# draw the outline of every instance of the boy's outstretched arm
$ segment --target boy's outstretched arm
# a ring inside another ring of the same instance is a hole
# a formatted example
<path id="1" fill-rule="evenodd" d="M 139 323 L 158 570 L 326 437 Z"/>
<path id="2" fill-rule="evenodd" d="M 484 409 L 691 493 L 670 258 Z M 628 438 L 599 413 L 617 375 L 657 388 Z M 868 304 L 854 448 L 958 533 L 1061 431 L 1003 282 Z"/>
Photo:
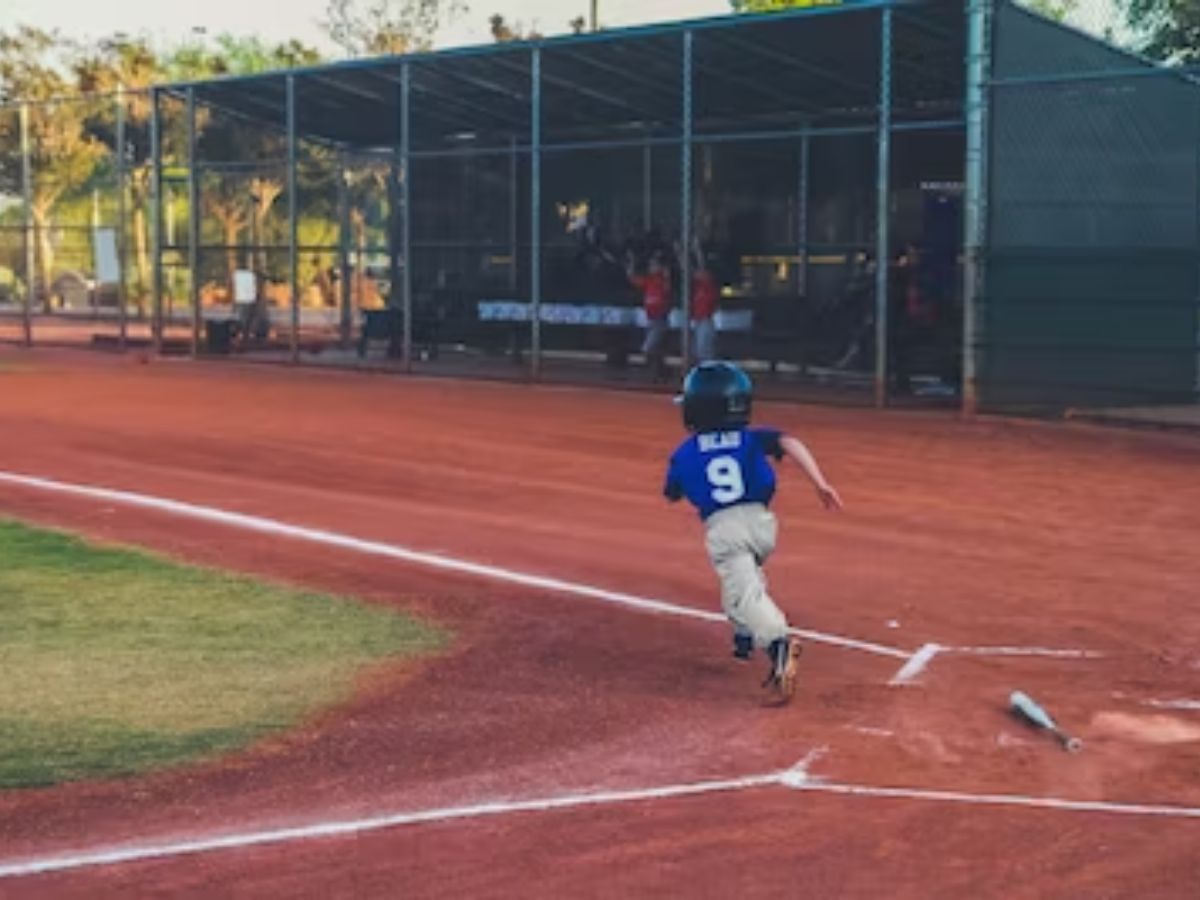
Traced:
<path id="1" fill-rule="evenodd" d="M 838 493 L 826 480 L 816 460 L 805 444 L 798 439 L 788 435 L 783 435 L 780 440 L 780 445 L 785 454 L 797 463 L 813 484 L 823 505 L 829 510 L 840 510 L 843 505 Z"/>

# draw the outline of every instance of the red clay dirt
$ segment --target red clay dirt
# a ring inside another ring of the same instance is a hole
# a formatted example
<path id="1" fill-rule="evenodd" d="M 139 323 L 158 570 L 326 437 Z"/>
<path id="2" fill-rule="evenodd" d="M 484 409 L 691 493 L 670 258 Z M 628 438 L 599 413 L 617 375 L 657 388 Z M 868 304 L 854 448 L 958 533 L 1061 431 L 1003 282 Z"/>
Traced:
<path id="1" fill-rule="evenodd" d="M 822 747 L 810 773 L 838 783 L 1200 807 L 1200 742 L 1160 743 L 1109 727 L 1114 714 L 1200 724 L 1200 713 L 1148 707 L 1145 702 L 1199 697 L 1200 440 L 1071 426 L 764 404 L 758 417 L 795 431 L 812 445 L 849 504 L 844 515 L 825 515 L 796 472 L 786 474 L 777 508 L 784 528 L 770 571 L 774 593 L 796 624 L 914 651 L 925 643 L 1093 649 L 1104 657 L 1085 660 L 938 655 L 915 686 L 886 686 L 904 660 L 811 643 L 803 659 L 801 690 L 788 709 L 758 705 L 758 670 L 731 661 L 725 627 L 466 577 L 138 509 L 0 485 L 0 513 L 415 612 L 448 625 L 457 635 L 446 656 L 367 674 L 356 699 L 295 733 L 202 766 L 135 779 L 0 794 L 0 864 L 77 851 L 595 790 L 647 788 L 778 771 Z M 713 610 L 718 604 L 693 515 L 658 498 L 664 457 L 681 436 L 674 408 L 660 395 L 334 373 L 0 349 L 0 469 L 184 500 Z M 1200 820 L 828 795 L 773 788 L 396 827 L 365 834 L 0 880 L 0 897 L 195 896 L 502 896 L 1193 897 L 1200 879 Z M 1085 752 L 1071 757 L 1003 712 L 1011 689 L 1028 691 L 1086 739 Z"/>

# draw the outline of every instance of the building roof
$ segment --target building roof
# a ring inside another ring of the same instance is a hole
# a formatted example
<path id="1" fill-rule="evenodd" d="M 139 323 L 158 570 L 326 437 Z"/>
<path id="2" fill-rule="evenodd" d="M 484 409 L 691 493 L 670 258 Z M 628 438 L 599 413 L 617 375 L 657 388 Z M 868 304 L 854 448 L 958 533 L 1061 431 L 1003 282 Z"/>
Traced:
<path id="1" fill-rule="evenodd" d="M 843 4 L 756 15 L 737 15 L 545 39 L 344 62 L 287 71 L 168 85 L 164 90 L 179 95 L 192 88 L 199 103 L 280 128 L 286 124 L 287 79 L 295 78 L 297 127 L 304 138 L 356 148 L 392 147 L 399 139 L 403 68 L 410 67 L 410 145 L 415 151 L 527 144 L 531 131 L 533 49 L 541 50 L 542 141 L 545 147 L 603 139 L 678 140 L 683 118 L 682 64 L 685 34 L 693 41 L 693 130 L 698 137 L 780 129 L 861 127 L 877 120 L 882 10 L 893 9 L 893 110 L 899 123 L 960 116 L 964 88 L 965 18 L 961 4 L 935 0 L 848 0 Z"/>

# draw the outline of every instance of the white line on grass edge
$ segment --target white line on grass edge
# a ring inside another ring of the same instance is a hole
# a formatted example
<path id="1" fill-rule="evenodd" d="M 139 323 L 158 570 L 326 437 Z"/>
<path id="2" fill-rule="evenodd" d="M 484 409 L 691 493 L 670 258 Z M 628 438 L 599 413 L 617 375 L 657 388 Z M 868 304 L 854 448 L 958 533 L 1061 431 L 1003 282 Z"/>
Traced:
<path id="1" fill-rule="evenodd" d="M 471 562 L 385 543 L 360 539 L 329 531 L 292 525 L 272 519 L 131 492 L 74 484 L 9 472 L 0 471 L 0 482 L 51 492 L 91 498 L 273 535 L 317 543 L 368 554 L 387 557 L 425 566 L 558 593 L 585 597 L 643 611 L 724 623 L 728 620 L 721 614 L 549 577 L 539 576 L 499 567 Z M 796 628 L 792 632 L 811 641 L 908 661 L 910 654 L 897 648 L 823 632 Z"/>
<path id="2" fill-rule="evenodd" d="M 509 814 L 548 812 L 574 808 L 677 798 L 776 787 L 814 793 L 975 805 L 1043 809 L 1059 811 L 1187 819 L 1200 819 L 1200 808 L 1164 805 L 1075 800 L 1000 794 L 975 794 L 950 791 L 833 783 L 809 776 L 808 767 L 822 754 L 824 747 L 810 752 L 803 760 L 787 770 L 761 775 L 639 789 L 578 793 L 545 798 L 506 801 L 381 815 L 362 819 L 323 822 L 288 828 L 241 832 L 180 842 L 136 845 L 0 863 L 0 879 L 21 878 L 67 871 L 132 863 L 318 839 L 329 839 L 400 827 Z"/>

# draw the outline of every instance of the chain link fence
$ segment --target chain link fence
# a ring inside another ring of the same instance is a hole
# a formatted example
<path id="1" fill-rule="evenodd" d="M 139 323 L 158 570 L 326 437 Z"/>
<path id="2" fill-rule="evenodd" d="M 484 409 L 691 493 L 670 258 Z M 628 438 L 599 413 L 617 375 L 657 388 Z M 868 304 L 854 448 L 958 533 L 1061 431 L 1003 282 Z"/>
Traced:
<path id="1" fill-rule="evenodd" d="M 987 258 L 979 346 L 984 407 L 1031 410 L 1195 403 L 1200 384 L 1197 326 L 1200 291 L 1200 88 L 1200 47 L 1188 47 L 1185 33 L 1171 46 L 1171 5 L 1158 4 L 1163 16 L 1130 21 L 1127 4 L 1098 0 L 1066 0 L 1058 3 L 998 3 L 992 22 L 993 56 L 989 89 L 990 111 Z M 1175 15 L 1187 15 L 1186 5 L 1175 4 Z"/>
<path id="2" fill-rule="evenodd" d="M 964 0 L 963 4 L 914 3 L 687 31 L 674 29 L 465 56 L 442 54 L 355 68 L 0 106 L 0 341 L 154 347 L 166 352 L 226 353 L 354 366 L 366 361 L 424 371 L 558 377 L 645 380 L 645 275 L 655 258 L 668 270 L 672 313 L 657 352 L 679 366 L 705 336 L 682 321 L 698 290 L 716 292 L 715 342 L 699 349 L 749 364 L 776 383 L 849 387 L 871 397 L 958 392 L 960 360 L 968 357 L 981 408 L 1036 411 L 1195 402 L 1200 388 L 1200 52 L 1171 18 L 1190 7 L 1143 0 Z M 967 53 L 970 13 L 987 11 L 983 182 L 972 206 Z M 984 211 L 978 243 L 963 247 L 964 212 Z M 1156 10 L 1130 24 L 1130 4 Z"/>

